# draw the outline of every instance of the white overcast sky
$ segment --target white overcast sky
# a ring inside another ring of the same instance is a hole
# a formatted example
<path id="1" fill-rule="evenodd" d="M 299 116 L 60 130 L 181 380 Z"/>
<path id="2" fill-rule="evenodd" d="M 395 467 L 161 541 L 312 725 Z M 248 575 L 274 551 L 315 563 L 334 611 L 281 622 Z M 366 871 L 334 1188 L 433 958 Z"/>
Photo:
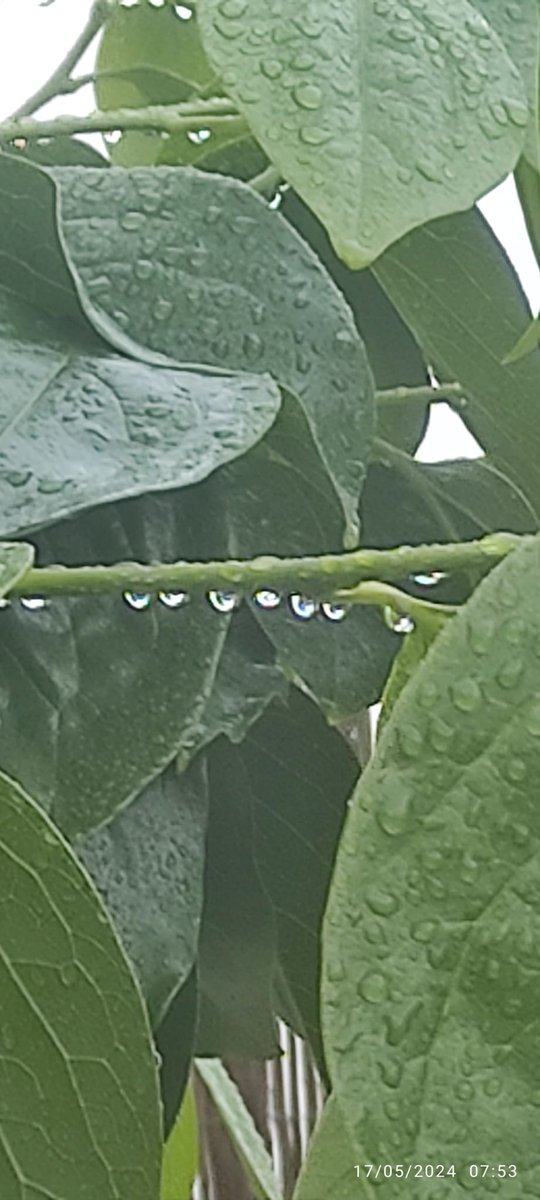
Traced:
<path id="1" fill-rule="evenodd" d="M 72 45 L 90 10 L 92 0 L 54 0 L 48 7 L 40 6 L 37 0 L 0 0 L 0 119 L 6 116 L 46 79 L 56 64 Z M 481 202 L 481 208 L 516 267 L 534 314 L 540 310 L 540 272 L 534 258 L 512 181 L 508 180 Z M 427 461 L 462 456 L 473 456 L 478 452 L 473 439 L 468 435 L 459 419 L 443 405 L 435 406 L 427 437 L 423 444 L 420 456 Z M 94 107 L 92 92 L 89 88 L 51 103 L 46 110 L 49 114 L 71 112 L 87 112 Z M 81 66 L 82 72 L 92 70 L 93 55 L 90 50 Z"/>

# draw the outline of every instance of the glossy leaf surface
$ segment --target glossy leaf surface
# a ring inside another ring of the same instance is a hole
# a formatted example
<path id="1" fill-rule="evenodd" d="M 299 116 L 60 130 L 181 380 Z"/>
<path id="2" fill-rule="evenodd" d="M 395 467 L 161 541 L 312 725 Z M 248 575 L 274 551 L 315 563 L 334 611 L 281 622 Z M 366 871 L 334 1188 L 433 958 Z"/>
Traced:
<path id="1" fill-rule="evenodd" d="M 210 58 L 269 157 L 328 229 L 338 255 L 352 268 L 365 267 L 404 233 L 432 218 L 466 208 L 512 169 L 519 156 L 528 115 L 521 77 L 479 10 L 463 0 L 454 0 L 451 9 L 441 0 L 402 4 L 397 11 L 391 0 L 343 0 L 329 4 L 324 0 L 309 0 L 297 15 L 284 0 L 269 7 L 265 0 L 199 0 L 198 11 L 203 41 Z"/>
<path id="2" fill-rule="evenodd" d="M 2 861 L 2 903 L 0 907 L 1 997 L 0 1057 L 2 1064 L 0 1183 L 3 1200 L 21 1200 L 22 1196 L 72 1196 L 113 1200 L 129 1195 L 130 1200 L 158 1200 L 161 1141 L 157 1081 L 147 1024 L 138 990 L 99 899 L 63 838 L 35 804 L 4 776 L 0 777 L 0 854 Z"/>
<path id="3" fill-rule="evenodd" d="M 362 1145 L 367 1161 L 385 1162 L 391 1149 L 394 1161 L 455 1163 L 461 1188 L 471 1185 L 467 1166 L 478 1158 L 519 1163 L 517 1178 L 500 1179 L 499 1193 L 510 1200 L 538 1190 L 536 1120 L 540 1062 L 531 1030 L 536 1019 L 539 929 L 537 780 L 540 761 L 540 714 L 538 696 L 540 541 L 536 536 L 492 572 L 439 637 L 398 700 L 373 759 L 358 787 L 340 846 L 325 923 L 323 1009 L 326 1052 L 338 1100 L 357 1149 Z M 492 1195 L 492 1176 L 475 1181 L 475 1196 Z M 442 1198 L 455 1195 L 456 1182 L 440 1179 L 436 1185 Z M 389 1198 L 403 1194 L 402 1179 L 384 1181 Z"/>

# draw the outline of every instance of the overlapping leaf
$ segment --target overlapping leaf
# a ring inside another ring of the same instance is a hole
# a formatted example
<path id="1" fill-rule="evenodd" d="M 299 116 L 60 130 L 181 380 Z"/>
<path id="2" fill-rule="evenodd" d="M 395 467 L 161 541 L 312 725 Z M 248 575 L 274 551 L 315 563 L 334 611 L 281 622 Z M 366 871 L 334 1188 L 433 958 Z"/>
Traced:
<path id="1" fill-rule="evenodd" d="M 370 447 L 373 418 L 372 381 L 362 343 L 355 329 L 349 309 L 313 254 L 277 213 L 269 210 L 258 195 L 238 182 L 185 169 L 81 171 L 66 168 L 53 173 L 60 189 L 61 227 L 73 266 L 93 304 L 102 315 L 101 329 L 113 318 L 132 340 L 179 361 L 204 363 L 223 369 L 267 372 L 299 396 L 316 444 L 342 503 L 349 540 L 353 539 L 357 525 L 357 505 Z"/>
<path id="2" fill-rule="evenodd" d="M 320 1200 L 324 1197 L 330 1197 L 334 1200 L 371 1200 L 374 1191 L 366 1179 L 364 1163 L 361 1164 L 361 1175 L 357 1176 L 355 1168 L 357 1157 L 335 1097 L 330 1095 L 310 1141 L 307 1158 L 302 1167 L 293 1196 L 293 1200 Z"/>
<path id="3" fill-rule="evenodd" d="M 540 10 L 537 0 L 519 0 L 519 3 L 510 3 L 506 0 L 473 0 L 474 7 L 478 9 L 498 34 L 523 77 L 529 102 L 530 116 L 525 145 L 525 153 L 530 163 L 540 169 L 540 106 L 539 83 L 540 39 Z"/>
<path id="4" fill-rule="evenodd" d="M 470 1185 L 468 1163 L 501 1161 L 518 1163 L 518 1177 L 504 1179 L 504 1195 L 510 1200 L 539 1190 L 536 1137 L 540 1060 L 536 1039 L 539 921 L 538 864 L 540 828 L 536 798 L 540 753 L 540 714 L 538 681 L 540 538 L 531 539 L 490 574 L 461 613 L 441 633 L 395 707 L 375 756 L 358 786 L 340 847 L 325 921 L 323 1006 L 325 1045 L 338 1101 L 357 1152 L 361 1146 L 368 1162 L 394 1161 L 455 1163 L 460 1186 Z M 474 1191 L 478 1198 L 491 1195 L 491 1177 L 477 1178 Z M 403 1195 L 403 1180 L 385 1180 L 388 1197 Z M 456 1182 L 440 1180 L 440 1196 L 454 1196 Z"/>
<path id="5" fill-rule="evenodd" d="M 503 357 L 511 350 L 530 321 L 530 311 L 517 278 L 505 254 L 480 214 L 472 211 L 432 223 L 409 235 L 389 250 L 375 266 L 375 274 L 425 350 L 429 360 L 461 384 L 468 401 L 462 418 L 484 447 L 493 465 L 508 475 L 526 495 L 536 511 L 540 511 L 540 429 L 537 418 L 540 389 L 540 350 L 513 364 L 502 366 Z"/>
<path id="6" fill-rule="evenodd" d="M 1 988 L 0 1055 L 2 1066 L 0 1181 L 3 1200 L 20 1200 L 21 1195 L 99 1197 L 109 1200 L 129 1195 L 132 1200 L 158 1200 L 161 1151 L 161 1137 L 157 1082 L 148 1029 L 137 988 L 99 900 L 66 843 L 35 804 L 3 775 L 0 779 L 0 855 L 2 862 L 2 903 L 0 907 Z"/>
<path id="7" fill-rule="evenodd" d="M 309 0 L 301 12 L 292 13 L 286 0 L 268 6 L 265 0 L 199 0 L 197 10 L 206 51 L 270 159 L 327 227 L 338 255 L 354 269 L 369 264 L 393 241 L 430 218 L 466 208 L 513 168 L 521 150 L 528 114 L 521 78 L 498 38 L 476 8 L 464 0 L 454 0 L 450 10 L 444 0 L 402 4 L 398 9 L 390 0 Z"/>

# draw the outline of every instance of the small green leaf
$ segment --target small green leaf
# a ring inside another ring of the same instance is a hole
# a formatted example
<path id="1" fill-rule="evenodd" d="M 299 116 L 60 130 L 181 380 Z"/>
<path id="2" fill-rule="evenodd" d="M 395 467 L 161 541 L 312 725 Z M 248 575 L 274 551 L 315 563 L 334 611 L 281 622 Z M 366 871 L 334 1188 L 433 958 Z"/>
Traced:
<path id="1" fill-rule="evenodd" d="M 461 384 L 468 403 L 460 415 L 486 451 L 492 464 L 509 477 L 525 494 L 536 511 L 540 513 L 540 427 L 537 417 L 540 388 L 540 349 L 518 363 L 502 366 L 501 359 L 522 333 L 531 313 L 516 275 L 503 250 L 479 212 L 473 211 L 441 220 L 411 234 L 386 253 L 373 270 L 423 348 L 430 362 Z"/>
<path id="2" fill-rule="evenodd" d="M 386 1162 L 390 1145 L 394 1161 L 453 1163 L 462 1188 L 470 1186 L 468 1165 L 479 1160 L 519 1163 L 517 1180 L 505 1180 L 504 1195 L 512 1198 L 539 1191 L 536 1121 L 540 1060 L 534 1034 L 537 1009 L 537 948 L 539 935 L 538 860 L 540 837 L 537 797 L 540 762 L 540 713 L 538 689 L 540 538 L 535 536 L 490 573 L 461 612 L 449 622 L 399 698 L 374 755 L 357 788 L 338 853 L 323 934 L 323 1028 L 331 1078 L 357 1154 L 361 1146 L 367 1162 Z M 402 1179 L 385 1180 L 385 1196 L 403 1196 Z M 475 1181 L 475 1197 L 491 1196 L 491 1179 Z"/>
<path id="3" fill-rule="evenodd" d="M 199 1145 L 197 1115 L 193 1090 L 191 1086 L 186 1091 L 179 1115 L 165 1145 L 163 1157 L 161 1188 L 161 1200 L 191 1200 L 193 1184 L 198 1172 L 199 1152 Z"/>
<path id="4" fill-rule="evenodd" d="M 196 1070 L 208 1089 L 229 1134 L 259 1195 L 266 1200 L 283 1200 L 275 1176 L 271 1158 L 237 1087 L 221 1062 L 215 1060 L 198 1058 L 196 1062 Z"/>
<path id="5" fill-rule="evenodd" d="M 292 14 L 287 0 L 280 0 L 269 7 L 266 0 L 254 0 L 228 5 L 219 0 L 198 0 L 197 11 L 206 52 L 266 153 L 327 228 L 339 256 L 352 268 L 365 267 L 407 231 L 437 216 L 466 208 L 513 169 L 522 147 L 528 114 L 521 76 L 484 19 L 466 0 L 454 0 L 450 10 L 443 0 L 424 0 L 421 6 L 407 7 L 404 21 L 394 4 L 371 0 L 344 0 L 337 6 L 313 0 L 302 13 Z"/>
<path id="6" fill-rule="evenodd" d="M 123 334 L 131 341 L 178 361 L 197 361 L 224 370 L 267 373 L 299 397 L 317 449 L 341 501 L 348 540 L 353 542 L 358 528 L 357 506 L 371 443 L 373 420 L 373 385 L 364 349 L 347 305 L 316 258 L 280 214 L 270 210 L 263 200 L 241 182 L 186 169 L 84 171 L 66 168 L 54 173 L 59 188 L 62 234 L 83 294 L 92 296 L 85 309 L 105 337 L 107 324 L 122 314 Z M 148 213 L 152 215 L 152 251 L 148 249 Z M 182 212 L 182 222 L 171 222 L 170 213 Z M 106 262 L 100 248 L 104 240 L 109 248 Z M 93 235 L 90 240 L 84 232 L 90 221 Z"/>
<path id="7" fill-rule="evenodd" d="M 24 543 L 18 543 L 0 542 L 0 597 L 4 597 L 24 576 L 33 565 L 35 555 L 34 546 Z"/>
<path id="8" fill-rule="evenodd" d="M 529 325 L 510 352 L 503 358 L 503 365 L 515 363 L 535 351 L 540 346 L 540 319 L 536 318 Z"/>
<path id="9" fill-rule="evenodd" d="M 339 1109 L 335 1095 L 331 1095 L 326 1102 L 323 1112 L 313 1133 L 308 1150 L 308 1155 L 301 1169 L 293 1196 L 294 1200 L 374 1200 L 375 1192 L 367 1180 L 364 1163 L 361 1164 L 361 1175 L 357 1176 L 355 1166 L 358 1157 Z"/>
<path id="10" fill-rule="evenodd" d="M 35 1196 L 99 1197 L 103 1200 L 158 1200 L 161 1136 L 157 1081 L 148 1029 L 140 995 L 96 893 L 57 830 L 27 795 L 4 776 L 0 777 L 0 855 L 2 862 L 2 897 L 0 925 L 2 1014 L 0 1040 L 3 1080 L 0 1170 L 2 1200 L 20 1200 L 23 1194 Z"/>
<path id="11" fill-rule="evenodd" d="M 207 790 L 204 764 L 199 760 L 180 776 L 173 764 L 106 826 L 75 846 L 76 851 L 101 894 L 140 984 L 153 1026 L 159 1025 L 174 995 L 185 982 L 192 969 L 196 957 L 203 900 L 203 878 L 207 816 Z"/>

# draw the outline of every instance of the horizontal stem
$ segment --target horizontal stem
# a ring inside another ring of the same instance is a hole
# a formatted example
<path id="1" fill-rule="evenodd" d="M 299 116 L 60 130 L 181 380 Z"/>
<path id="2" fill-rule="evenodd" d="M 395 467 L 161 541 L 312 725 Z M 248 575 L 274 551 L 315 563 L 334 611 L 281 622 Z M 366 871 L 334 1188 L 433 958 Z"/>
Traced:
<path id="1" fill-rule="evenodd" d="M 437 386 L 425 385 L 413 387 L 400 386 L 392 389 L 387 389 L 376 392 L 376 400 L 379 405 L 395 405 L 421 401 L 428 403 L 448 402 L 456 404 L 460 407 L 466 407 L 466 400 L 463 394 L 464 390 L 459 383 L 450 383 Z"/>
<path id="2" fill-rule="evenodd" d="M 435 623 L 440 625 L 445 618 L 455 615 L 460 606 L 432 603 L 406 593 L 389 584 L 376 580 L 359 583 L 352 590 L 344 589 L 337 592 L 334 598 L 339 602 L 388 608 L 398 615 L 406 615 L 423 624 Z"/>
<path id="3" fill-rule="evenodd" d="M 85 116 L 72 115 L 40 120 L 30 117 L 0 122 L 0 142 L 5 143 L 17 139 L 34 140 L 45 137 L 70 136 L 74 134 L 123 130 L 153 130 L 173 134 L 203 127 L 211 129 L 224 129 L 228 132 L 243 131 L 246 127 L 245 121 L 226 99 L 216 98 L 211 101 L 199 101 L 195 106 L 186 103 L 163 105 L 151 105 L 141 109 L 125 108 L 103 112 L 99 111 Z"/>
<path id="4" fill-rule="evenodd" d="M 87 566 L 75 567 L 53 566 L 30 569 L 11 592 L 13 596 L 41 595 L 46 596 L 131 590 L 137 591 L 178 590 L 197 592 L 215 588 L 248 591 L 266 587 L 299 591 L 309 590 L 314 596 L 322 598 L 332 596 L 341 589 L 354 587 L 364 580 L 401 578 L 428 571 L 441 571 L 448 573 L 466 568 L 488 569 L 523 542 L 523 536 L 501 532 L 471 542 L 400 547 L 382 550 L 365 548 L 341 554 L 331 554 L 301 558 L 283 558 L 263 556 L 250 560 L 141 564 L 125 562 L 108 566 Z"/>

